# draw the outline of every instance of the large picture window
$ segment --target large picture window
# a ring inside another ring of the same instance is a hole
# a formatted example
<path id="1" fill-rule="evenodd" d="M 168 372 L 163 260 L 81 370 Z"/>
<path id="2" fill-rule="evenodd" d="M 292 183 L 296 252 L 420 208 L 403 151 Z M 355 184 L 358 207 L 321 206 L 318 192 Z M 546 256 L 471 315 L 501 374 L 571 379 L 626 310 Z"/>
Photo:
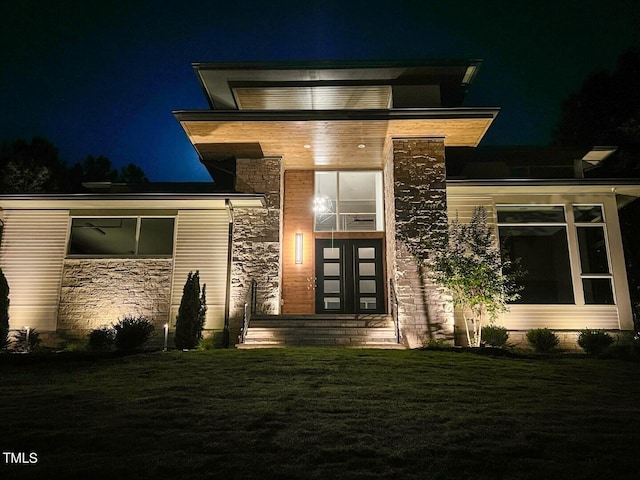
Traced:
<path id="1" fill-rule="evenodd" d="M 524 289 L 520 292 L 521 297 L 515 303 L 532 304 L 574 304 L 574 296 L 567 238 L 567 228 L 563 206 L 497 206 L 498 226 L 502 255 L 512 260 L 519 259 L 520 265 L 525 274 L 517 280 Z"/>
<path id="2" fill-rule="evenodd" d="M 524 274 L 518 281 L 524 288 L 517 303 L 530 304 L 568 304 L 577 302 L 588 305 L 611 305 L 615 303 L 612 275 L 607 244 L 607 233 L 602 205 L 503 205 L 497 207 L 498 230 L 502 255 L 512 260 L 518 259 Z M 572 233 L 570 242 L 568 232 Z M 571 266 L 570 258 L 575 260 Z"/>
<path id="3" fill-rule="evenodd" d="M 360 171 L 334 172 L 315 172 L 315 195 L 314 199 L 315 225 L 316 231 L 383 231 L 383 206 L 382 171 Z"/>
<path id="4" fill-rule="evenodd" d="M 72 219 L 68 255 L 91 256 L 168 256 L 173 255 L 174 218 L 136 217 L 80 217 Z"/>

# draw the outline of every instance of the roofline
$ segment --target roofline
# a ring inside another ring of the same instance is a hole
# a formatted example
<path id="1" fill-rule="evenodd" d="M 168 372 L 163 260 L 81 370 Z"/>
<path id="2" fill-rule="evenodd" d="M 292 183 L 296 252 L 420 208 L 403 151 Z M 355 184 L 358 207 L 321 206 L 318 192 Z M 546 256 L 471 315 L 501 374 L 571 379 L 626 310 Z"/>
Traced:
<path id="1" fill-rule="evenodd" d="M 346 60 L 340 60 L 334 61 L 328 60 L 310 61 L 306 60 L 302 61 L 277 61 L 267 62 L 259 61 L 237 62 L 192 62 L 191 65 L 196 70 L 227 70 L 277 70 L 300 69 L 310 68 L 313 69 L 333 69 L 382 68 L 417 67 L 422 66 L 440 67 L 453 66 L 472 66 L 479 67 L 484 60 L 478 59 L 452 58 L 454 59 L 433 59 L 421 60 L 417 59 L 401 60 L 364 60 L 360 61 Z"/>
<path id="2" fill-rule="evenodd" d="M 609 179 L 605 178 L 590 178 L 586 179 L 574 178 L 546 179 L 524 179 L 446 179 L 447 186 L 484 186 L 488 187 L 497 186 L 577 186 L 581 185 L 588 186 L 608 186 L 612 187 L 621 186 L 634 186 L 640 188 L 640 178 Z"/>
<path id="3" fill-rule="evenodd" d="M 256 199 L 264 202 L 265 194 L 239 193 L 155 193 L 144 192 L 146 193 L 119 193 L 115 194 L 101 193 L 57 194 L 0 194 L 0 201 L 4 200 L 11 201 L 48 200 L 68 201 L 93 200 L 202 200 L 210 199 L 221 200 L 247 200 Z"/>
<path id="4" fill-rule="evenodd" d="M 417 108 L 395 109 L 337 110 L 173 110 L 173 115 L 179 121 L 332 121 L 357 120 L 364 121 L 414 120 L 419 119 L 427 120 L 440 119 L 474 119 L 489 118 L 494 119 L 500 111 L 500 107 L 457 107 L 455 108 Z"/>

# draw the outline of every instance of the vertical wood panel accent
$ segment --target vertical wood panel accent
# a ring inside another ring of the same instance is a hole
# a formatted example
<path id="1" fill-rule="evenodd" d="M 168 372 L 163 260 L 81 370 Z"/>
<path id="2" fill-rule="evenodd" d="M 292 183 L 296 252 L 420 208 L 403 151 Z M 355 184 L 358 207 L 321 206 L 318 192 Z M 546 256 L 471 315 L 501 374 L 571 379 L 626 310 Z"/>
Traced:
<path id="1" fill-rule="evenodd" d="M 314 187 L 314 172 L 310 170 L 303 171 L 285 171 L 284 184 L 282 267 L 282 297 L 283 301 L 282 312 L 286 314 L 309 313 L 315 313 L 314 289 L 308 289 L 309 283 L 306 279 L 314 277 L 314 244 L 313 223 L 314 219 L 312 210 Z M 295 264 L 295 233 L 303 233 L 303 263 L 299 265 Z"/>

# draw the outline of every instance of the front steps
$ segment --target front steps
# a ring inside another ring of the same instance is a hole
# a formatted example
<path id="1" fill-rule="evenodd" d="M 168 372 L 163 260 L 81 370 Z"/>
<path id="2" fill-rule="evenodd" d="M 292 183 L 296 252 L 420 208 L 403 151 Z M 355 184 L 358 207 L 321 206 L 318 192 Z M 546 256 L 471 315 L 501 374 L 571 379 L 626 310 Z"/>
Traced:
<path id="1" fill-rule="evenodd" d="M 260 315 L 254 314 L 251 319 L 244 343 L 235 346 L 243 349 L 256 348 L 278 348 L 303 346 L 366 348 L 405 349 L 403 345 L 397 343 L 394 324 L 390 315 L 341 315 L 337 314 L 309 315 Z"/>

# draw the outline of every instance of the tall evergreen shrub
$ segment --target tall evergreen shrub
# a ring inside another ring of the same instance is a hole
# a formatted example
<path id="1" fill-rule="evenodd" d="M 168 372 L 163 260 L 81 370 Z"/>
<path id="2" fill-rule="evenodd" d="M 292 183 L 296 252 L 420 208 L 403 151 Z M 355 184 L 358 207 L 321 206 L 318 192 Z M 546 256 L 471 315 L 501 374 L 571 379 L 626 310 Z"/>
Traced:
<path id="1" fill-rule="evenodd" d="M 0 268 L 0 349 L 6 348 L 8 344 L 9 322 L 9 291 L 10 291 L 8 283 L 4 274 Z"/>
<path id="2" fill-rule="evenodd" d="M 194 349 L 202 338 L 202 331 L 204 327 L 205 317 L 207 309 L 206 302 L 206 284 L 200 289 L 199 271 L 189 273 L 183 289 L 183 293 L 176 321 L 175 342 L 176 347 L 180 349 Z"/>

